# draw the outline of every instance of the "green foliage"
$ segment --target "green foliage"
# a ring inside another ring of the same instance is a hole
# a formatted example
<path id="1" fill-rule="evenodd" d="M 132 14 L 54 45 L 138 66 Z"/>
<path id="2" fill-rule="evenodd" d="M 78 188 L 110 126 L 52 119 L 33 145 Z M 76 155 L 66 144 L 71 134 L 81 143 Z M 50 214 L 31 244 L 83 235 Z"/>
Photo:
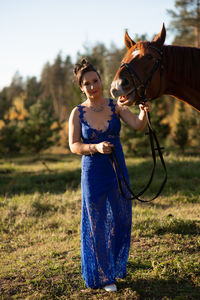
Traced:
<path id="1" fill-rule="evenodd" d="M 143 132 L 135 131 L 125 124 L 123 124 L 122 128 L 121 137 L 122 143 L 127 154 L 136 153 L 134 154 L 144 155 L 149 154 L 151 150 L 150 149 L 149 140 L 148 135 L 144 134 L 148 131 L 147 127 Z M 167 106 L 164 97 L 160 97 L 162 98 L 158 99 L 152 103 L 153 109 L 150 115 L 152 127 L 156 132 L 158 136 L 159 141 L 160 141 L 165 145 L 168 137 L 170 133 L 170 128 L 169 124 L 165 122 L 166 123 L 162 122 L 166 119 L 168 112 Z M 130 109 L 133 113 L 138 114 L 139 112 L 139 108 L 137 107 L 131 107 Z"/>
<path id="2" fill-rule="evenodd" d="M 19 131 L 18 124 L 17 120 L 7 120 L 5 125 L 0 131 L 0 153 L 3 154 L 13 153 L 17 153 L 19 152 L 21 148 L 19 140 Z"/>
<path id="3" fill-rule="evenodd" d="M 152 126 L 154 130 L 158 133 L 159 139 L 160 140 L 164 142 L 167 138 L 170 133 L 170 128 L 169 123 L 166 123 L 165 121 L 169 113 L 168 109 L 166 96 L 163 96 L 158 99 L 157 99 L 152 103 L 153 109 L 151 115 Z"/>
<path id="4" fill-rule="evenodd" d="M 73 108 L 85 99 L 81 93 L 79 87 L 73 83 L 73 64 L 70 56 L 63 57 L 59 52 L 52 64 L 48 62 L 44 65 L 40 80 L 34 77 L 29 78 L 25 81 L 17 72 L 14 76 L 11 85 L 0 92 L 0 125 L 2 120 L 6 121 L 6 127 L 0 130 L 0 137 L 2 142 L 0 151 L 5 153 L 21 151 L 21 150 L 38 152 L 52 146 L 58 139 L 47 130 L 37 129 L 37 127 L 43 128 L 54 121 L 48 120 L 48 116 L 42 117 L 45 112 L 41 112 L 41 118 L 39 111 L 34 113 L 39 116 L 39 125 L 35 126 L 37 118 L 32 110 L 34 106 L 42 109 L 41 105 L 36 103 L 43 103 L 48 99 L 49 105 L 52 109 L 51 114 L 63 124 L 67 122 L 69 116 Z M 103 85 L 103 92 L 106 97 L 110 97 L 110 85 L 119 66 L 122 59 L 126 52 L 125 48 L 117 48 L 113 43 L 109 50 L 104 44 L 99 42 L 92 46 L 85 45 L 83 52 L 77 54 L 77 61 L 83 57 L 87 57 L 97 68 L 100 71 Z M 173 113 L 174 113 L 174 103 L 169 101 L 169 97 L 165 96 L 155 100 L 153 103 L 153 110 L 151 114 L 152 125 L 162 143 L 170 146 L 174 146 L 172 133 L 174 130 L 169 129 L 175 125 Z M 172 17 L 172 27 L 177 30 L 177 34 L 184 43 L 184 39 L 189 37 L 180 30 L 187 30 L 194 43 L 194 37 L 191 30 L 191 27 L 195 18 L 195 10 L 199 2 L 189 1 L 176 1 L 177 12 L 173 12 Z M 132 152 L 146 155 L 149 151 L 149 144 L 148 139 L 143 132 L 136 132 L 124 125 L 123 124 L 121 135 L 126 152 Z M 188 118 L 190 121 L 190 140 L 188 140 L 188 145 L 199 148 L 199 137 L 200 127 L 198 113 L 190 112 Z M 6 117 L 13 105 L 14 100 L 18 98 L 24 101 L 23 107 L 25 108 L 24 112 L 25 120 L 22 116 L 14 121 L 13 118 L 9 121 Z M 60 139 L 62 146 L 66 147 L 67 138 L 67 134 L 64 128 L 60 132 Z M 134 38 L 135 41 L 149 39 L 146 35 L 140 36 L 136 34 Z M 187 9 L 188 14 L 194 17 L 193 19 L 185 18 L 184 13 Z M 27 116 L 26 111 L 32 114 L 31 118 Z M 131 108 L 134 112 L 138 113 L 138 109 Z M 169 122 L 169 114 L 173 115 Z M 44 127 L 44 118 L 47 123 Z M 179 129 L 182 133 L 186 131 Z M 181 138 L 182 142 L 186 136 Z M 175 142 L 175 146 L 180 146 Z"/>
<path id="5" fill-rule="evenodd" d="M 9 87 L 4 88 L 0 93 L 0 119 L 4 119 L 5 114 L 7 113 L 9 109 L 13 104 L 13 99 L 20 96 L 24 91 L 24 83 L 22 77 L 17 73 L 16 73 L 13 78 L 11 83 Z"/>
<path id="6" fill-rule="evenodd" d="M 37 102 L 37 101 L 40 97 L 42 92 L 41 83 L 37 81 L 37 78 L 35 77 L 30 77 L 32 78 L 28 78 L 26 84 L 26 96 L 24 101 L 24 105 L 26 109 L 29 109 L 29 107 Z"/>
<path id="7" fill-rule="evenodd" d="M 121 139 L 123 147 L 124 150 L 127 155 L 130 155 L 134 153 L 136 155 L 146 155 L 150 153 L 150 149 L 148 136 L 146 135 L 145 134 L 146 131 L 136 131 L 134 130 L 124 123 L 122 125 L 121 135 Z"/>
<path id="8" fill-rule="evenodd" d="M 177 130 L 175 132 L 174 142 L 180 147 L 182 151 L 184 151 L 186 144 L 187 146 L 188 140 L 188 129 L 186 124 L 185 123 L 185 119 L 182 117 L 179 118 L 179 123 L 177 125 Z"/>
<path id="9" fill-rule="evenodd" d="M 73 71 L 73 65 L 69 56 L 67 56 L 65 60 L 63 60 L 61 54 L 58 54 L 53 64 L 51 65 L 48 63 L 44 66 L 41 77 L 41 84 L 42 92 L 41 99 L 51 98 L 51 99 L 56 117 L 61 121 L 64 121 L 69 115 L 71 111 L 72 104 L 77 104 L 81 101 L 79 96 L 79 102 L 78 102 L 76 93 L 74 93 L 74 87 L 72 81 Z"/>
<path id="10" fill-rule="evenodd" d="M 54 112 L 51 104 L 48 100 L 44 101 L 39 101 L 31 106 L 29 110 L 29 116 L 22 121 L 19 122 L 19 142 L 22 147 L 28 151 L 38 153 L 42 150 L 48 149 L 49 147 L 53 145 L 57 142 L 59 138 L 58 134 L 59 126 L 52 130 L 52 126 L 56 121 L 58 125 L 58 120 L 54 116 Z"/>
<path id="11" fill-rule="evenodd" d="M 195 110 L 192 110 L 188 120 L 189 124 L 190 132 L 189 131 L 190 135 L 191 141 L 195 147 L 200 148 L 200 123 L 199 112 Z"/>
<path id="12" fill-rule="evenodd" d="M 12 102 L 8 95 L 9 94 L 8 92 L 8 88 L 4 88 L 0 93 L 0 119 L 3 119 L 5 114 L 9 109 L 12 103 Z"/>
<path id="13" fill-rule="evenodd" d="M 187 119 L 185 115 L 185 111 L 183 103 L 180 103 L 179 116 L 179 120 L 176 126 L 176 129 L 174 138 L 174 142 L 179 146 L 182 151 L 184 151 L 185 147 L 188 143 L 189 134 L 188 133 L 189 121 L 188 123 Z"/>
<path id="14" fill-rule="evenodd" d="M 175 35 L 174 44 L 185 45 L 195 46 L 199 47 L 200 45 L 200 1 L 198 0 L 176 0 L 175 2 L 175 6 L 176 10 L 168 10 L 168 12 L 172 19 L 170 26 L 170 29 L 175 32 Z"/>

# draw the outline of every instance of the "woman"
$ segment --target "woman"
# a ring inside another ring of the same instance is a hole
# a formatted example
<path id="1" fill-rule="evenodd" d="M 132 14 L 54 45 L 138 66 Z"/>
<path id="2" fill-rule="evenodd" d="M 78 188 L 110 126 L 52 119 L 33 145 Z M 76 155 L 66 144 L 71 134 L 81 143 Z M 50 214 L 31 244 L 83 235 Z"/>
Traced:
<path id="1" fill-rule="evenodd" d="M 81 254 L 82 272 L 83 278 L 87 286 L 93 288 L 103 288 L 107 291 L 117 291 L 116 278 L 124 278 L 126 275 L 126 268 L 130 244 L 132 213 L 131 201 L 125 200 L 120 194 L 114 170 L 110 159 L 110 155 L 114 146 L 119 163 L 128 181 L 128 174 L 121 145 L 119 136 L 121 125 L 120 118 L 135 130 L 141 130 L 145 127 L 147 122 L 145 112 L 146 110 L 151 111 L 151 104 L 140 105 L 140 112 L 138 116 L 132 113 L 128 108 L 120 107 L 115 100 L 106 98 L 102 96 L 102 82 L 99 74 L 93 66 L 84 58 L 80 64 L 75 65 L 74 72 L 76 80 L 81 90 L 85 95 L 87 99 L 81 104 L 74 108 L 70 115 L 69 124 L 69 142 L 70 148 L 73 153 L 82 155 L 82 172 L 81 176 L 82 202 L 81 241 Z"/>

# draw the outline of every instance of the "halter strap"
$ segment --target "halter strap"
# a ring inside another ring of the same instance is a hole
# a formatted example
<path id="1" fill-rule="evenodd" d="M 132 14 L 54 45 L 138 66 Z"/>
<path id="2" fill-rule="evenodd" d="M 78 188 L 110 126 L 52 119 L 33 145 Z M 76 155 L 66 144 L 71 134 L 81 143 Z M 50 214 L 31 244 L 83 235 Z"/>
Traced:
<path id="1" fill-rule="evenodd" d="M 161 81 L 163 66 L 161 66 L 161 64 L 163 52 L 159 49 L 153 46 L 149 45 L 148 48 L 150 48 L 157 52 L 160 56 L 155 62 L 149 76 L 145 82 L 142 80 L 138 73 L 132 65 L 131 67 L 131 62 L 127 63 L 123 63 L 120 67 L 121 68 L 125 67 L 128 71 L 130 75 L 134 86 L 135 86 L 135 90 L 137 95 L 141 100 L 137 101 L 136 104 L 144 103 L 147 99 L 146 98 L 146 90 L 148 86 L 152 80 L 154 74 L 159 67 L 160 65 L 160 86 L 157 97 L 156 98 L 159 96 L 161 89 Z M 139 82 L 139 86 L 136 85 L 136 83 L 135 76 Z"/>

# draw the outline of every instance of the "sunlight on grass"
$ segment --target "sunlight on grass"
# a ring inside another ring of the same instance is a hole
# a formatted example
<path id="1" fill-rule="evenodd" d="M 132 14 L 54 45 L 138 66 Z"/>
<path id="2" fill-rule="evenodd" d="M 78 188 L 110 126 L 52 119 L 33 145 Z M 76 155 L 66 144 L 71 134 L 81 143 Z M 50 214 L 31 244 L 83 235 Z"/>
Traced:
<path id="1" fill-rule="evenodd" d="M 200 157 L 167 156 L 167 160 L 169 179 L 161 196 L 152 203 L 144 204 L 133 201 L 133 217 L 131 245 L 126 278 L 118 281 L 119 291 L 111 297 L 103 290 L 96 290 L 86 289 L 81 276 L 80 226 L 81 218 L 81 199 L 80 178 L 81 158 L 71 155 L 42 155 L 43 163 L 34 157 L 18 157 L 0 161 L 1 180 L 0 185 L 0 253 L 1 257 L 0 290 L 1 299 L 130 299 L 198 299 L 200 292 L 200 260 L 199 256 L 200 246 Z M 150 158 L 132 158 L 128 157 L 127 162 L 132 185 L 138 189 L 142 188 L 149 175 L 152 163 Z M 162 174 L 159 167 L 156 179 L 151 188 L 146 194 L 147 198 L 151 197 L 157 190 Z"/>

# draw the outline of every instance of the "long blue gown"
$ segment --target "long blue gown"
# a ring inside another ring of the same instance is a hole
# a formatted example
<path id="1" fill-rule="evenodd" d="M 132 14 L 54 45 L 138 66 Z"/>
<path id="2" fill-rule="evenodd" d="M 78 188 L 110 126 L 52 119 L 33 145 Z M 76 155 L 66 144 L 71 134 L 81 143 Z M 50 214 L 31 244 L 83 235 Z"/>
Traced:
<path id="1" fill-rule="evenodd" d="M 112 164 L 109 155 L 98 153 L 92 155 L 82 155 L 82 162 L 81 184 L 82 192 L 82 209 L 81 232 L 81 255 L 82 275 L 87 287 L 96 288 L 100 288 L 106 285 L 115 283 L 116 278 L 124 278 L 126 275 L 126 268 L 130 245 L 132 214 L 132 208 L 131 201 L 125 199 L 121 196 Z M 121 167 L 125 176 L 129 180 L 123 152 L 120 141 L 120 133 L 121 123 L 115 111 L 115 106 L 113 99 L 109 99 L 109 104 L 112 114 L 111 118 L 108 122 L 109 125 L 106 131 L 97 130 L 90 127 L 84 116 L 85 108 L 83 105 L 78 105 L 79 115 L 81 123 L 81 131 L 83 143 L 88 143 L 95 144 L 104 141 L 108 141 L 114 144 L 115 150 Z"/>

